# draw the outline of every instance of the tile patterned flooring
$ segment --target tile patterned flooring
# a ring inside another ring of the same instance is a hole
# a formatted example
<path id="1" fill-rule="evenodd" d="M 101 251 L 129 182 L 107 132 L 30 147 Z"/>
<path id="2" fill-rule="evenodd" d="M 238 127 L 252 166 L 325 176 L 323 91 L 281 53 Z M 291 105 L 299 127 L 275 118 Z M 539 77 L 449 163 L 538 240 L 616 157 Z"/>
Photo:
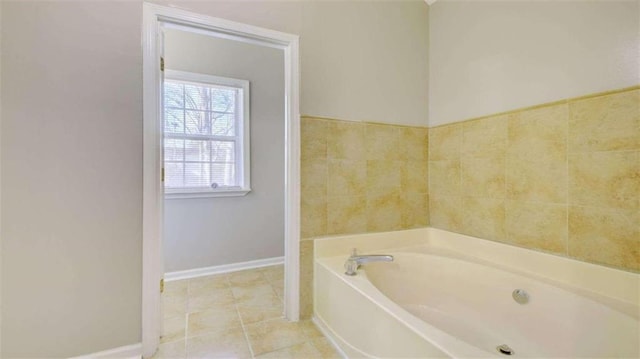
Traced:
<path id="1" fill-rule="evenodd" d="M 311 321 L 305 320 L 294 324 L 283 319 L 283 309 L 284 269 L 282 265 L 268 267 L 191 279 L 167 282 L 163 296 L 164 332 L 159 349 L 154 358 L 309 358 L 340 358 L 333 347 Z"/>

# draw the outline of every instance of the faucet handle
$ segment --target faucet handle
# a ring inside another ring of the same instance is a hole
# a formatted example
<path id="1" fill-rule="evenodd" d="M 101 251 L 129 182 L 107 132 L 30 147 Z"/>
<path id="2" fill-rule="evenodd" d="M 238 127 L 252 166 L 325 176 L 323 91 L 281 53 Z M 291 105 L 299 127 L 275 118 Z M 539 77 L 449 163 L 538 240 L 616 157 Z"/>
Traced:
<path id="1" fill-rule="evenodd" d="M 345 270 L 345 274 L 349 276 L 355 276 L 359 267 L 359 264 L 354 260 L 349 259 L 345 262 L 344 266 Z"/>
<path id="2" fill-rule="evenodd" d="M 357 256 L 357 250 L 356 248 L 352 248 L 351 253 L 351 255 L 352 257 Z"/>

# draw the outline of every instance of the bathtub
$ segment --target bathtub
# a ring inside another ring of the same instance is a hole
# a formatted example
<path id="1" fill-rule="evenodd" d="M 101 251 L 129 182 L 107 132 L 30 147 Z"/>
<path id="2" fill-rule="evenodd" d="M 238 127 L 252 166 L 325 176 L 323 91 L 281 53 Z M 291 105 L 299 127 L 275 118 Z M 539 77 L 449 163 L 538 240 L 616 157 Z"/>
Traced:
<path id="1" fill-rule="evenodd" d="M 638 274 L 595 265 L 431 228 L 416 230 L 316 239 L 314 254 L 314 321 L 347 357 L 380 358 L 470 357 L 605 358 L 640 358 L 639 288 L 640 278 Z M 362 266 L 355 277 L 345 276 L 343 265 L 352 248 L 358 248 L 361 254 L 392 254 L 396 259 L 391 263 L 371 263 Z M 525 291 L 526 302 L 518 304 L 513 295 L 514 290 Z"/>

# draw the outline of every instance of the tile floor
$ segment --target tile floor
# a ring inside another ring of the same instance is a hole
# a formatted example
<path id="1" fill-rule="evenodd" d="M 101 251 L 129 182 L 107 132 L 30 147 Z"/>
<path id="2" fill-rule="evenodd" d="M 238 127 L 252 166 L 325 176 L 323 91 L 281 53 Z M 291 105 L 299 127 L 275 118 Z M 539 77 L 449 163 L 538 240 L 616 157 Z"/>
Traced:
<path id="1" fill-rule="evenodd" d="M 282 265 L 269 267 L 185 280 L 167 282 L 163 296 L 164 332 L 159 349 L 153 358 L 340 358 L 332 346 L 310 320 L 291 323 L 283 318 L 283 305 L 284 271 Z"/>

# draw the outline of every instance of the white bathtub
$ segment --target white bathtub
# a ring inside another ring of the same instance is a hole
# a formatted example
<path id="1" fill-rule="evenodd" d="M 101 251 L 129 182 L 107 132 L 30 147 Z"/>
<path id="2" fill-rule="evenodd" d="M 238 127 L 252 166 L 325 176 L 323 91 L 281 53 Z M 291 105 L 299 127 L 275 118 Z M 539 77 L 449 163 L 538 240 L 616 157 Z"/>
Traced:
<path id="1" fill-rule="evenodd" d="M 497 351 L 496 347 L 505 343 L 514 351 L 512 357 L 577 358 L 640 358 L 639 286 L 640 278 L 637 274 L 594 265 L 430 228 L 416 230 L 339 237 L 316 240 L 314 311 L 315 320 L 349 357 L 460 357 L 508 357 Z M 363 265 L 355 277 L 345 276 L 343 266 L 351 247 L 359 248 L 360 253 L 393 254 L 396 260 L 392 263 L 375 263 Z M 514 289 L 524 289 L 530 296 L 527 304 L 519 304 L 511 297 Z"/>

